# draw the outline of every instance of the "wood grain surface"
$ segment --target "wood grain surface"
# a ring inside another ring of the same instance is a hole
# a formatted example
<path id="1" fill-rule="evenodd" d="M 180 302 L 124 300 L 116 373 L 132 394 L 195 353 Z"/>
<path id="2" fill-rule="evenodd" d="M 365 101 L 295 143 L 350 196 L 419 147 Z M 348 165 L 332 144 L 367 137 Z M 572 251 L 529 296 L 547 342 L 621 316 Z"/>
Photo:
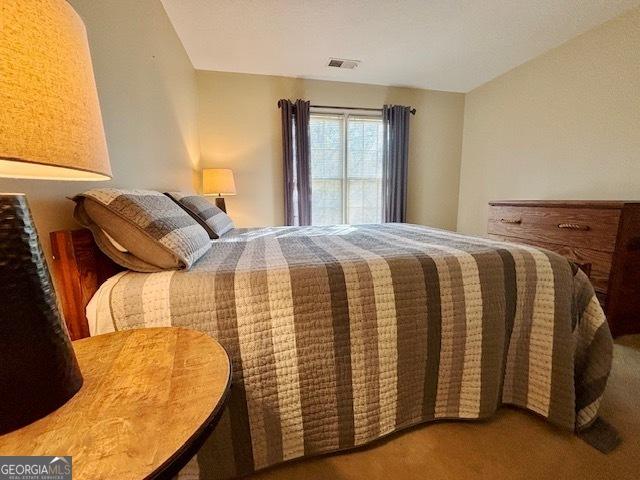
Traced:
<path id="1" fill-rule="evenodd" d="M 553 200 L 539 201 L 527 200 L 523 201 L 494 201 L 490 203 L 487 231 L 490 237 L 511 242 L 528 244 L 557 252 L 574 261 L 590 272 L 590 277 L 600 301 L 604 308 L 613 336 L 640 333 L 640 202 L 626 201 L 575 201 Z"/>
<path id="2" fill-rule="evenodd" d="M 625 205 L 616 247 L 616 254 L 613 261 L 608 302 L 606 312 L 609 320 L 614 323 L 612 330 L 615 335 L 619 335 L 640 333 L 640 205 Z"/>
<path id="3" fill-rule="evenodd" d="M 561 245 L 568 245 L 602 251 L 613 252 L 615 248 L 620 212 L 620 210 L 588 208 L 568 208 L 533 206 L 501 206 L 495 205 L 490 208 L 488 233 L 508 237 L 513 237 Z"/>
<path id="4" fill-rule="evenodd" d="M 85 311 L 87 305 L 94 294 L 103 282 L 124 269 L 112 261 L 101 252 L 95 243 L 91 232 L 86 229 L 50 232 L 50 236 L 53 258 L 52 267 L 57 296 L 72 340 L 89 337 L 90 333 Z"/>
<path id="5" fill-rule="evenodd" d="M 620 209 L 627 205 L 640 205 L 640 202 L 636 201 L 610 200 L 500 200 L 488 202 L 490 206 L 498 205 L 505 206 L 539 206 L 546 207 L 573 208 Z"/>
<path id="6" fill-rule="evenodd" d="M 153 328 L 112 333 L 76 341 L 74 347 L 84 378 L 84 386 L 70 401 L 48 416 L 28 426 L 0 437 L 0 455 L 71 455 L 73 459 L 73 479 L 152 479 L 169 468 L 207 428 L 223 405 L 230 383 L 230 361 L 224 349 L 215 341 L 204 333 L 178 328 Z"/>

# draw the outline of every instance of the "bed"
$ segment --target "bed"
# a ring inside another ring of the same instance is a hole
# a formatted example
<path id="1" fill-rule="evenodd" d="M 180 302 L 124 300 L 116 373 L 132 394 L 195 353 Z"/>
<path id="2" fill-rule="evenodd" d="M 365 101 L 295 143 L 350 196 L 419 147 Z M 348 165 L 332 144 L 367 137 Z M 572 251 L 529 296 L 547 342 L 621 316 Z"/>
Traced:
<path id="1" fill-rule="evenodd" d="M 604 315 L 585 273 L 564 258 L 547 250 L 467 236 L 410 224 L 235 229 L 213 243 L 212 249 L 189 270 L 152 273 L 116 272 L 83 234 L 54 233 L 52 237 L 61 302 L 72 334 L 79 336 L 113 330 L 175 325 L 206 331 L 225 347 L 233 362 L 233 381 L 229 403 L 214 433 L 186 469 L 203 478 L 230 478 L 296 458 L 354 448 L 418 423 L 443 419 L 479 419 L 489 417 L 503 404 L 521 407 L 566 430 L 580 431 L 595 422 L 611 366 L 612 340 Z M 89 319 L 81 313 L 86 306 Z"/>

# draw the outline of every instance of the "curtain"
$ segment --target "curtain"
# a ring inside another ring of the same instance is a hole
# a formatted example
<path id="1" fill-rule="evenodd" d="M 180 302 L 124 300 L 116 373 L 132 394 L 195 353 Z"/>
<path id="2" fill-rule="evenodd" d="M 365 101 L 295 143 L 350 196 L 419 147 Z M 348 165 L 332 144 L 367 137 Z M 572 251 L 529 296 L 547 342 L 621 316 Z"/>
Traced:
<path id="1" fill-rule="evenodd" d="M 281 113 L 284 175 L 284 183 L 285 225 L 311 225 L 311 195 L 309 126 L 310 102 L 297 99 L 295 103 L 282 98 L 278 103 Z"/>
<path id="2" fill-rule="evenodd" d="M 406 222 L 408 157 L 409 141 L 409 130 L 411 107 L 394 105 L 384 105 L 383 112 L 383 222 Z"/>
<path id="3" fill-rule="evenodd" d="M 309 125 L 310 115 L 310 101 L 298 100 L 295 103 L 295 111 L 294 115 L 295 127 L 296 157 L 296 169 L 298 201 L 298 225 L 311 225 L 311 178 L 310 155 Z"/>

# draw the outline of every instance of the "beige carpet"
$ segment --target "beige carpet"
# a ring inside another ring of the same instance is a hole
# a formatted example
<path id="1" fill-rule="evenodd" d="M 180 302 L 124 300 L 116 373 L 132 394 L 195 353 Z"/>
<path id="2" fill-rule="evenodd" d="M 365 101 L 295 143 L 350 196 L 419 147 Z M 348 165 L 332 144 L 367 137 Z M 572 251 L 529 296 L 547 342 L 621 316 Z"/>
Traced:
<path id="1" fill-rule="evenodd" d="M 359 450 L 298 461 L 275 467 L 249 477 L 253 480 L 277 479 L 281 480 L 378 479 L 485 479 L 490 480 L 527 478 L 534 479 L 640 479 L 640 336 L 618 338 L 615 349 L 613 371 L 601 411 L 603 417 L 619 430 L 623 443 L 613 452 L 607 455 L 600 453 L 572 434 L 559 431 L 533 415 L 520 410 L 504 409 L 491 419 L 484 422 L 443 422 L 424 425 L 398 434 Z"/>

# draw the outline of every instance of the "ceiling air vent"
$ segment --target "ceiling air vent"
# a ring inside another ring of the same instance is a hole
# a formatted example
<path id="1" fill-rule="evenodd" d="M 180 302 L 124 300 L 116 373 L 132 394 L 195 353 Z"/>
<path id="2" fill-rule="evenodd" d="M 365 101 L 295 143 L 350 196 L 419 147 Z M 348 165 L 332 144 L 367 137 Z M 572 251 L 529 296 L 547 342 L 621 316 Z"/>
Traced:
<path id="1" fill-rule="evenodd" d="M 349 69 L 353 69 L 359 65 L 361 61 L 355 60 L 348 60 L 344 59 L 330 58 L 327 66 L 336 68 Z"/>

